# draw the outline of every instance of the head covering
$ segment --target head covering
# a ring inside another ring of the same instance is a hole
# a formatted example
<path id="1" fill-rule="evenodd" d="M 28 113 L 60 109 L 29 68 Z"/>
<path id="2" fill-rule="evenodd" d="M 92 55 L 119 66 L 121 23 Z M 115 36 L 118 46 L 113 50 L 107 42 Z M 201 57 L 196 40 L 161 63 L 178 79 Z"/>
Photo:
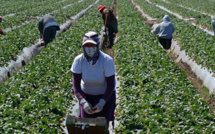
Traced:
<path id="1" fill-rule="evenodd" d="M 84 55 L 86 58 L 88 62 L 93 61 L 93 65 L 95 64 L 99 57 L 99 45 L 100 43 L 99 38 L 97 33 L 92 31 L 90 31 L 86 33 L 83 38 L 82 48 L 83 48 Z M 91 43 L 96 45 L 97 49 L 97 50 L 94 56 L 93 57 L 89 57 L 87 54 L 84 49 L 84 45 L 87 43 Z"/>
<path id="2" fill-rule="evenodd" d="M 1 23 L 3 18 L 2 17 L 1 15 L 0 17 L 0 23 Z"/>
<path id="3" fill-rule="evenodd" d="M 101 12 L 104 8 L 105 10 L 106 6 L 100 5 L 99 5 L 97 9 L 99 9 L 97 10 Z"/>
<path id="4" fill-rule="evenodd" d="M 100 41 L 99 43 L 99 38 L 97 33 L 92 31 L 90 31 L 86 33 L 83 38 L 83 42 L 82 45 L 85 45 L 87 43 L 91 43 L 97 45 L 99 45 Z"/>
<path id="5" fill-rule="evenodd" d="M 166 15 L 163 17 L 163 21 L 170 22 L 170 19 L 168 15 Z"/>

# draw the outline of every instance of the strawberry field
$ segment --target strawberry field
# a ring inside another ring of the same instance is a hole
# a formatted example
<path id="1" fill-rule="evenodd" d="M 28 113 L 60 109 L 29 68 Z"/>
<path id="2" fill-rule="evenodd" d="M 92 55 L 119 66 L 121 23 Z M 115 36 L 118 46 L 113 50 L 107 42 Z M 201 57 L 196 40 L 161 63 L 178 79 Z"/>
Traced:
<path id="1" fill-rule="evenodd" d="M 0 73 L 2 73 L 1 69 L 8 66 L 9 62 L 16 61 L 17 57 L 23 52 L 23 48 L 31 46 L 38 42 L 39 34 L 37 26 L 40 17 L 48 13 L 53 15 L 61 26 L 75 16 L 89 7 L 87 11 L 70 26 L 67 30 L 62 33 L 27 64 L 23 66 L 6 80 L 0 84 L 0 133 L 8 134 L 15 133 L 65 133 L 59 120 L 64 119 L 67 113 L 71 112 L 75 98 L 72 90 L 72 73 L 70 70 L 72 63 L 75 57 L 82 52 L 82 38 L 85 33 L 89 31 L 95 31 L 100 35 L 103 27 L 101 15 L 97 10 L 98 5 L 105 5 L 109 7 L 114 7 L 118 19 L 119 27 L 118 25 L 119 32 L 113 48 L 118 81 L 121 85 L 116 89 L 119 97 L 117 97 L 116 120 L 115 133 L 134 134 L 146 133 L 150 134 L 159 133 L 164 134 L 168 133 L 207 134 L 215 133 L 215 118 L 213 110 L 213 106 L 209 105 L 209 100 L 214 97 L 214 92 L 210 93 L 208 89 L 204 86 L 204 93 L 208 95 L 208 98 L 203 97 L 194 83 L 189 80 L 186 73 L 177 66 L 168 54 L 158 44 L 158 40 L 151 32 L 151 27 L 146 24 L 144 19 L 132 4 L 132 1 L 140 7 L 144 13 L 156 19 L 157 23 L 161 22 L 164 15 L 168 13 L 175 28 L 174 39 L 178 41 L 181 50 L 185 50 L 187 54 L 194 61 L 202 67 L 209 69 L 211 74 L 215 72 L 215 60 L 214 56 L 215 44 L 215 38 L 187 21 L 182 20 L 170 13 L 158 7 L 157 5 L 167 8 L 173 12 L 180 14 L 185 18 L 196 18 L 192 21 L 212 31 L 210 23 L 210 15 L 213 14 L 211 5 L 213 1 L 209 0 L 200 6 L 194 6 L 199 3 L 194 0 L 182 0 L 182 2 L 176 2 L 173 0 L 79 0 L 35 0 L 27 2 L 23 0 L 2 0 L 0 6 L 0 15 L 3 16 L 3 21 L 0 25 L 0 29 L 4 31 L 6 35 L 0 35 Z"/>

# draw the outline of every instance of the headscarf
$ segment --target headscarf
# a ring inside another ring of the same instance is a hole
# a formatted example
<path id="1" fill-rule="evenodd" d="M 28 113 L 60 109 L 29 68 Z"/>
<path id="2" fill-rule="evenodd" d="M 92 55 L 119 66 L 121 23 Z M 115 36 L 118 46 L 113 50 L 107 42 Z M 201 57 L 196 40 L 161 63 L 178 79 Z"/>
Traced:
<path id="1" fill-rule="evenodd" d="M 165 15 L 162 20 L 166 22 L 170 22 L 170 19 L 168 15 Z"/>
<path id="2" fill-rule="evenodd" d="M 94 65 L 98 59 L 99 57 L 99 50 L 100 52 L 99 47 L 100 42 L 99 39 L 98 34 L 95 32 L 92 31 L 88 32 L 84 35 L 83 40 L 82 47 L 84 55 L 89 63 L 90 61 L 94 62 L 91 64 Z M 87 43 L 91 43 L 96 45 L 97 49 L 95 55 L 93 57 L 89 57 L 85 51 L 84 48 L 84 44 L 85 44 Z"/>

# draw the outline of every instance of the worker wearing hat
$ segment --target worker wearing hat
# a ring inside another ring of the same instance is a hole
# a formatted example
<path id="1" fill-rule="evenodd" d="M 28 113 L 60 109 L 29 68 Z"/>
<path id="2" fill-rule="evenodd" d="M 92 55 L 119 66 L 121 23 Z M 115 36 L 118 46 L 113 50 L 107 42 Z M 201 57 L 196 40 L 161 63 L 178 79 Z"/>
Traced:
<path id="1" fill-rule="evenodd" d="M 53 16 L 49 15 L 51 14 L 47 14 L 43 16 L 40 20 L 38 24 L 38 28 L 40 33 L 40 38 L 42 38 L 44 42 L 45 45 L 52 41 L 55 37 L 56 35 L 56 31 L 60 30 L 60 28 L 57 23 Z"/>
<path id="2" fill-rule="evenodd" d="M 0 17 L 0 22 L 1 24 L 3 19 L 1 15 Z M 0 34 L 3 35 L 4 34 L 2 30 L 0 30 Z"/>
<path id="3" fill-rule="evenodd" d="M 173 35 L 174 31 L 175 31 L 173 23 L 171 23 L 170 18 L 168 15 L 165 15 L 163 18 L 161 23 L 156 27 L 152 30 L 152 33 L 158 36 L 159 43 L 160 43 L 165 50 L 169 50 L 171 47 Z"/>
<path id="4" fill-rule="evenodd" d="M 73 75 L 73 89 L 75 94 L 79 101 L 80 107 L 80 117 L 91 118 L 95 118 L 99 116 L 106 118 L 108 124 L 112 120 L 113 122 L 114 116 L 114 112 L 116 103 L 115 80 L 115 71 L 114 60 L 108 55 L 99 50 L 99 38 L 97 33 L 91 31 L 84 34 L 83 41 L 82 45 L 83 53 L 79 55 L 75 58 L 71 68 Z"/>
<path id="5" fill-rule="evenodd" d="M 106 33 L 106 28 L 108 29 L 109 41 L 109 45 L 108 43 L 107 48 L 112 48 L 113 46 L 114 36 L 118 31 L 118 22 L 112 11 L 112 10 L 105 6 L 101 5 L 99 5 L 98 8 L 98 10 L 102 15 L 103 22 L 105 26 L 105 31 Z"/>

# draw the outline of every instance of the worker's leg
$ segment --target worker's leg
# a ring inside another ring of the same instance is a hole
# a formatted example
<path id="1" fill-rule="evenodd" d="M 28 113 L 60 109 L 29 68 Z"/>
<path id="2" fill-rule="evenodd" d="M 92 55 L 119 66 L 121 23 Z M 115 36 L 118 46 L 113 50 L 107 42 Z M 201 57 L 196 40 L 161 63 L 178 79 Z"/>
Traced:
<path id="1" fill-rule="evenodd" d="M 51 29 L 51 36 L 50 34 L 51 42 L 54 38 L 55 39 L 57 28 L 56 26 L 52 26 Z"/>
<path id="2" fill-rule="evenodd" d="M 43 33 L 43 39 L 46 45 L 47 44 L 51 41 L 51 40 L 50 36 L 51 38 L 52 28 L 51 27 L 47 27 L 47 29 L 46 27 Z"/>
<path id="3" fill-rule="evenodd" d="M 169 49 L 170 49 L 172 41 L 171 43 L 171 40 L 173 39 L 166 39 L 166 41 L 164 49 L 168 50 Z"/>
<path id="4" fill-rule="evenodd" d="M 166 50 L 170 49 L 171 45 L 171 40 L 173 39 L 169 39 L 157 38 L 159 39 L 159 43 L 162 45 L 165 50 Z"/>
<path id="5" fill-rule="evenodd" d="M 113 36 L 114 30 L 112 27 L 113 26 L 108 26 L 108 31 L 109 39 L 109 43 L 107 47 L 110 48 L 114 47 L 113 46 L 113 40 L 114 42 L 113 38 L 114 40 L 114 34 Z"/>
<path id="6" fill-rule="evenodd" d="M 162 46 L 164 49 L 165 44 L 165 40 L 161 38 L 158 38 L 159 42 Z"/>

